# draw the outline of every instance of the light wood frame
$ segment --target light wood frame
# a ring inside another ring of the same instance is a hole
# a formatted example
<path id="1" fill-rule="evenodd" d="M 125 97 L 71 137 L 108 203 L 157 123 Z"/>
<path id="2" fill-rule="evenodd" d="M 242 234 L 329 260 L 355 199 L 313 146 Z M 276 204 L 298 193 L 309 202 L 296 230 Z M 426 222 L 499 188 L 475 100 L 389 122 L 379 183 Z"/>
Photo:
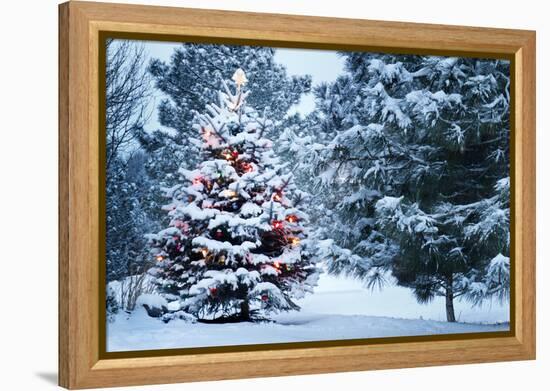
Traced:
<path id="1" fill-rule="evenodd" d="M 312 17 L 82 2 L 71 2 L 59 5 L 59 328 L 59 384 L 69 389 L 302 374 L 531 359 L 535 358 L 535 33 L 528 31 Z M 512 175 L 513 199 L 511 232 L 514 244 L 511 249 L 513 298 L 511 332 L 505 336 L 490 336 L 471 339 L 444 338 L 431 341 L 390 339 L 386 343 L 338 344 L 322 347 L 298 346 L 283 348 L 152 356 L 148 357 L 103 358 L 100 351 L 100 302 L 99 265 L 101 244 L 99 211 L 100 203 L 99 108 L 98 65 L 100 36 L 103 31 L 200 37 L 215 42 L 220 39 L 249 40 L 268 46 L 275 44 L 292 47 L 340 47 L 419 54 L 455 54 L 467 56 L 492 56 L 508 58 L 512 61 Z"/>

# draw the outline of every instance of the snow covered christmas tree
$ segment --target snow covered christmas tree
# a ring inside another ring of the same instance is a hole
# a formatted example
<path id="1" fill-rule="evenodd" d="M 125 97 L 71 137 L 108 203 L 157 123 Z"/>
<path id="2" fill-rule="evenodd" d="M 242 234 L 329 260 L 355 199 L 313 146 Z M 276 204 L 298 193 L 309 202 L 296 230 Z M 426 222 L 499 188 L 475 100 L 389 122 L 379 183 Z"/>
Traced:
<path id="1" fill-rule="evenodd" d="M 307 195 L 295 187 L 292 175 L 284 172 L 285 167 L 274 154 L 271 141 L 264 137 L 273 124 L 246 105 L 247 94 L 244 90 L 247 78 L 243 70 L 239 69 L 233 74 L 234 92 L 223 82 L 224 91 L 219 93 L 221 103 L 208 105 L 206 114 L 197 114 L 196 129 L 202 137 L 201 148 L 203 160 L 195 170 L 179 169 L 183 183 L 166 190 L 172 201 L 164 207 L 168 212 L 170 219 L 169 227 L 149 237 L 156 263 L 149 273 L 154 276 L 159 291 L 167 300 L 172 313 L 165 314 L 165 320 L 178 315 L 177 309 L 192 314 L 205 321 L 221 322 L 255 320 L 270 312 L 299 309 L 294 300 L 311 291 L 317 280 L 318 271 L 307 250 L 307 231 L 304 226 L 308 216 L 297 208 Z"/>

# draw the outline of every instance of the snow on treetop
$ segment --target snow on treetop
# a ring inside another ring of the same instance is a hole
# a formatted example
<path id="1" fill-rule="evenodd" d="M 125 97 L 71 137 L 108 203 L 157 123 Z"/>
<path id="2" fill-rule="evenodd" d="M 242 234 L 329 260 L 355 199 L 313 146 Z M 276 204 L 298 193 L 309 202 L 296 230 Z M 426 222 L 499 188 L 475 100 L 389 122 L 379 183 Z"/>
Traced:
<path id="1" fill-rule="evenodd" d="M 244 84 L 248 82 L 248 80 L 244 71 L 240 68 L 238 68 L 235 72 L 232 77 L 232 79 L 238 87 L 240 87 L 244 85 Z"/>

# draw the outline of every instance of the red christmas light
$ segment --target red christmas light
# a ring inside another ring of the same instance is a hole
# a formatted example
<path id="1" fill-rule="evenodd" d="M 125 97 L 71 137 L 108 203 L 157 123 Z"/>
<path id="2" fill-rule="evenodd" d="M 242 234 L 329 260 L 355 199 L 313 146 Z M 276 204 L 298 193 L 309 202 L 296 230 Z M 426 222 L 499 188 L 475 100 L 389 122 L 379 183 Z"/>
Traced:
<path id="1" fill-rule="evenodd" d="M 217 292 L 217 288 L 216 287 L 213 287 L 209 288 L 210 295 L 212 296 L 216 296 Z"/>
<path id="2" fill-rule="evenodd" d="M 279 220 L 273 220 L 272 223 L 272 227 L 275 229 L 283 229 L 284 226 L 283 221 Z"/>
<path id="3" fill-rule="evenodd" d="M 239 156 L 239 152 L 237 151 L 233 151 L 232 150 L 231 155 L 234 159 L 237 159 Z"/>
<path id="4" fill-rule="evenodd" d="M 298 221 L 298 219 L 296 215 L 289 215 L 287 216 L 286 217 L 286 221 L 291 222 L 289 223 L 294 223 Z"/>
<path id="5" fill-rule="evenodd" d="M 245 172 L 250 172 L 254 170 L 253 166 L 251 164 L 244 162 L 241 165 L 241 169 Z"/>
<path id="6" fill-rule="evenodd" d="M 264 294 L 261 296 L 261 300 L 265 302 L 268 301 L 269 297 L 267 294 Z"/>

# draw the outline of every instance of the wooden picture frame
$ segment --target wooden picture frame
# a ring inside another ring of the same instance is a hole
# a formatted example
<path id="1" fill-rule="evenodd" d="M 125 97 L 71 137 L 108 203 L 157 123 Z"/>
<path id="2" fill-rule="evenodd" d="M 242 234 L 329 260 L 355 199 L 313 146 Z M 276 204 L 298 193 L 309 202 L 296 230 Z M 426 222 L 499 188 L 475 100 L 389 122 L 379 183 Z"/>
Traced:
<path id="1" fill-rule="evenodd" d="M 267 14 L 70 1 L 59 6 L 59 384 L 69 389 L 303 374 L 534 359 L 535 347 L 535 32 L 531 31 Z M 100 189 L 101 170 L 100 141 L 100 58 L 101 38 L 105 32 L 149 36 L 156 39 L 191 37 L 208 42 L 253 42 L 268 46 L 305 47 L 336 49 L 340 48 L 407 53 L 499 57 L 511 60 L 512 98 L 512 216 L 511 233 L 513 240 L 511 331 L 500 335 L 478 335 L 474 338 L 448 337 L 407 339 L 401 338 L 374 340 L 365 343 L 347 342 L 311 345 L 306 343 L 272 349 L 255 346 L 240 349 L 196 351 L 167 355 L 161 351 L 147 356 L 106 356 L 100 347 L 103 336 L 101 330 L 103 289 L 100 285 L 100 263 L 103 250 L 100 209 L 103 199 Z"/>

